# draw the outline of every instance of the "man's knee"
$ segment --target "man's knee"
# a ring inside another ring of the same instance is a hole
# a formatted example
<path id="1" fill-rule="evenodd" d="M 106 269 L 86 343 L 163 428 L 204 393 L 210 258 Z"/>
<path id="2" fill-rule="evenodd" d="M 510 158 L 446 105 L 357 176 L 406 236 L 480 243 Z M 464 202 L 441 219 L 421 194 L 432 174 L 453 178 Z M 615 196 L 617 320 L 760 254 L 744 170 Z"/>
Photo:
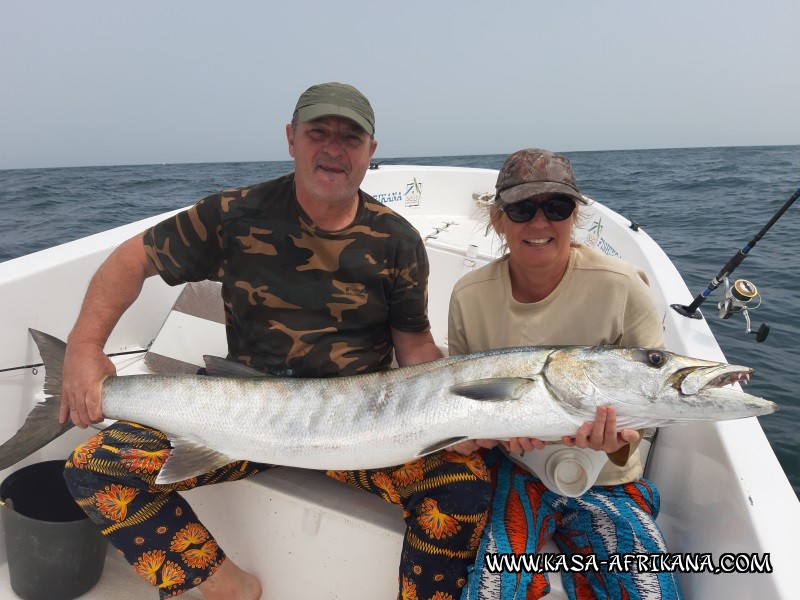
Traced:
<path id="1" fill-rule="evenodd" d="M 90 482 L 97 477 L 92 468 L 92 463 L 91 459 L 97 449 L 102 446 L 103 440 L 102 432 L 88 439 L 75 448 L 66 461 L 63 476 L 69 490 L 73 497 L 78 498 L 87 495 L 87 487 L 93 487 Z"/>

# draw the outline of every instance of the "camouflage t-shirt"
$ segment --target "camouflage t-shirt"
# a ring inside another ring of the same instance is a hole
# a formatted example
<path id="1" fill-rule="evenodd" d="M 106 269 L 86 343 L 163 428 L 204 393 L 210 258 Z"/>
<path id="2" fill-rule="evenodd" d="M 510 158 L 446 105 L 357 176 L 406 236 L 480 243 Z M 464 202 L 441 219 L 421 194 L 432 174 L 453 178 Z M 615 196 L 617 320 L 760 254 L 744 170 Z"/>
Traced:
<path id="1" fill-rule="evenodd" d="M 428 330 L 427 305 L 428 261 L 420 235 L 405 219 L 360 190 L 356 217 L 349 227 L 334 233 L 316 229 L 295 199 L 293 173 L 274 180 L 209 196 L 193 207 L 150 228 L 144 236 L 146 254 L 163 279 L 170 285 L 207 279 L 221 281 L 230 357 L 272 374 L 311 377 L 358 374 L 386 368 L 392 361 L 391 327 L 408 333 Z"/>

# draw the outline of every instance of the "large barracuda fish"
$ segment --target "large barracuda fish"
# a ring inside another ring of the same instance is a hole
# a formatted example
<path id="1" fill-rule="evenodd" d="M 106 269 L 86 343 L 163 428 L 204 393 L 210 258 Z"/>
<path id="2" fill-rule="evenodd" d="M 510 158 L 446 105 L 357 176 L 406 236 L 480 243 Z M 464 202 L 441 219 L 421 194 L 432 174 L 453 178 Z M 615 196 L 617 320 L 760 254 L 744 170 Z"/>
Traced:
<path id="1" fill-rule="evenodd" d="M 750 378 L 750 368 L 706 361 L 657 350 L 605 347 L 521 347 L 447 358 L 394 370 L 337 378 L 288 378 L 256 376 L 240 366 L 217 358 L 209 369 L 230 376 L 140 375 L 109 377 L 102 387 L 102 408 L 106 418 L 131 421 L 159 429 L 168 435 L 173 449 L 156 482 L 176 482 L 240 459 L 314 469 L 367 469 L 401 464 L 468 438 L 504 439 L 521 436 L 559 441 L 563 435 L 573 435 L 581 424 L 594 418 L 597 406 L 612 406 L 616 410 L 618 427 L 644 428 L 696 421 L 717 421 L 774 413 L 778 406 L 727 385 Z M 57 424 L 65 343 L 51 336 L 31 330 L 45 364 L 45 401 L 36 406 L 19 432 L 0 448 L 0 470 L 23 458 L 70 427 Z"/>

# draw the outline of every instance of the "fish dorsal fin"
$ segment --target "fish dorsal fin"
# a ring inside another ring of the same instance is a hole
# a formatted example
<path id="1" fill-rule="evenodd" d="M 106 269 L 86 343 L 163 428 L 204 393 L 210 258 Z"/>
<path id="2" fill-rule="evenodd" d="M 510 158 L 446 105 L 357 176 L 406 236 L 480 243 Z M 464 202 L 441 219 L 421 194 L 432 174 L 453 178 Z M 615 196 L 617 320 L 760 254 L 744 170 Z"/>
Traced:
<path id="1" fill-rule="evenodd" d="M 264 373 L 241 363 L 223 358 L 209 355 L 203 355 L 208 375 L 213 376 L 235 377 L 240 378 L 264 377 L 269 376 Z"/>
<path id="2" fill-rule="evenodd" d="M 211 449 L 200 443 L 182 436 L 170 434 L 165 432 L 172 446 L 172 451 L 160 471 L 155 481 L 156 484 L 161 485 L 174 483 L 207 473 L 231 463 L 237 460 Z"/>
<path id="3" fill-rule="evenodd" d="M 467 439 L 466 435 L 459 437 L 455 437 L 442 440 L 431 445 L 421 450 L 417 453 L 417 457 L 421 457 L 444 449 L 452 445 Z"/>
<path id="4" fill-rule="evenodd" d="M 506 377 L 502 378 L 488 378 L 465 382 L 454 385 L 450 388 L 451 393 L 474 400 L 487 401 L 502 401 L 516 399 L 520 397 L 522 393 L 522 388 L 532 381 L 528 379 L 519 377 Z"/>

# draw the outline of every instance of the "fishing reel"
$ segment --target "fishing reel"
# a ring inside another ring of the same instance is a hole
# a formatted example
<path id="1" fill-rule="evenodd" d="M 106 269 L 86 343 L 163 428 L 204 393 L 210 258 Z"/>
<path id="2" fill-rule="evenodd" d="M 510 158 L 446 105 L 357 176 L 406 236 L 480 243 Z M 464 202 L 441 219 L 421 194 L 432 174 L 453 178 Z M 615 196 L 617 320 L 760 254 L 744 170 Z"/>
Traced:
<path id="1" fill-rule="evenodd" d="M 746 327 L 745 331 L 756 336 L 756 342 L 763 342 L 768 336 L 770 328 L 763 322 L 757 332 L 752 331 L 749 312 L 758 308 L 761 303 L 761 297 L 755 285 L 750 281 L 743 279 L 737 279 L 731 286 L 727 276 L 723 278 L 724 290 L 724 298 L 718 303 L 719 315 L 720 319 L 728 319 L 735 313 L 741 313 L 745 319 Z M 753 301 L 758 301 L 754 306 L 749 305 Z"/>

